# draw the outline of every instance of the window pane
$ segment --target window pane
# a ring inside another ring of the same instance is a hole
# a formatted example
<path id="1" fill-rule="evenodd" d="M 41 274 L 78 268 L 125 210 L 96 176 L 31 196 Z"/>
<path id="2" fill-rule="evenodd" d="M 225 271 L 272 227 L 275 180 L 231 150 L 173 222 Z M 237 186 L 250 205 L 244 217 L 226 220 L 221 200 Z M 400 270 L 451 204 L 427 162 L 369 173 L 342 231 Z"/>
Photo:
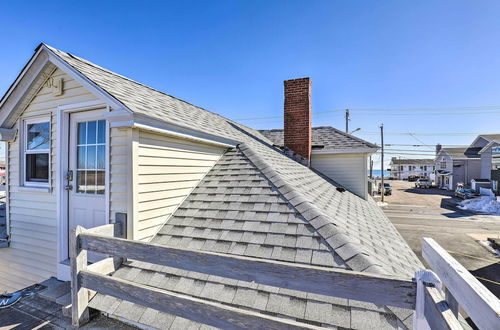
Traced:
<path id="1" fill-rule="evenodd" d="M 87 144 L 95 144 L 96 142 L 96 133 L 97 135 L 96 121 L 91 121 L 87 122 Z"/>
<path id="2" fill-rule="evenodd" d="M 88 146 L 87 149 L 87 164 L 86 168 L 89 169 L 95 169 L 96 167 L 96 146 Z"/>
<path id="3" fill-rule="evenodd" d="M 105 120 L 99 120 L 98 123 L 98 137 L 97 142 L 100 143 L 105 143 L 106 134 L 105 129 Z"/>
<path id="4" fill-rule="evenodd" d="M 49 170 L 48 171 L 49 155 L 47 154 L 26 154 L 26 181 L 31 182 L 48 182 Z"/>
<path id="5" fill-rule="evenodd" d="M 98 194 L 104 194 L 105 188 L 105 172 L 103 171 L 97 171 L 96 176 L 97 195 Z"/>
<path id="6" fill-rule="evenodd" d="M 97 146 L 97 169 L 105 169 L 105 146 L 103 145 L 99 145 L 101 146 Z"/>
<path id="7" fill-rule="evenodd" d="M 87 171 L 87 172 L 86 193 L 91 194 L 95 194 L 96 182 L 96 172 L 94 171 Z"/>
<path id="8" fill-rule="evenodd" d="M 27 124 L 27 150 L 45 149 L 49 149 L 50 135 L 50 127 L 49 122 L 42 122 L 44 123 Z"/>
<path id="9" fill-rule="evenodd" d="M 78 123 L 78 144 L 85 144 L 86 142 L 86 135 L 87 123 L 85 122 L 81 122 L 83 123 Z"/>
<path id="10" fill-rule="evenodd" d="M 77 192 L 80 193 L 85 193 L 85 186 L 86 180 L 85 171 L 77 171 Z"/>
<path id="11" fill-rule="evenodd" d="M 77 169 L 85 169 L 86 167 L 86 147 L 84 146 L 78 146 L 77 149 L 78 149 L 77 156 Z"/>

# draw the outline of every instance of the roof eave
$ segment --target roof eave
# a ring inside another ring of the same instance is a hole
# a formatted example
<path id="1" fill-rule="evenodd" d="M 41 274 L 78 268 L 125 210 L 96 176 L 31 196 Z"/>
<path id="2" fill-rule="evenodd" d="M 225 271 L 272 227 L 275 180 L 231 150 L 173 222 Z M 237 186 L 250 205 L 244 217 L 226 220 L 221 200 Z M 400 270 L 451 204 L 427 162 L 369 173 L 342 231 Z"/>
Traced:
<path id="1" fill-rule="evenodd" d="M 241 142 L 238 141 L 203 132 L 195 130 L 179 125 L 160 120 L 135 113 L 132 114 L 122 111 L 120 112 L 114 112 L 108 113 L 104 116 L 110 123 L 110 127 L 130 127 L 148 131 L 163 135 L 166 135 L 186 140 L 194 141 L 199 143 L 208 144 L 224 148 L 232 148 L 237 146 Z"/>

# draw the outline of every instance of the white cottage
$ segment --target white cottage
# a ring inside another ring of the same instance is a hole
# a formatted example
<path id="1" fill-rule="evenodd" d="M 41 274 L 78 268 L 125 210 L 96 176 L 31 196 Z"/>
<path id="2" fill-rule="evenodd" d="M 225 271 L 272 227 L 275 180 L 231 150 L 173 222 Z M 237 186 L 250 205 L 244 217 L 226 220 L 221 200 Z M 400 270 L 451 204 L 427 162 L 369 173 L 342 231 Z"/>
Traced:
<path id="1" fill-rule="evenodd" d="M 7 204 L 6 217 L 8 241 L 0 251 L 0 291 L 13 291 L 53 276 L 63 279 L 69 279 L 68 252 L 68 232 L 78 224 L 88 228 L 112 222 L 120 216 L 129 218 L 127 233 L 129 239 L 149 240 L 192 189 L 220 157 L 227 147 L 236 145 L 234 141 L 209 134 L 190 131 L 177 125 L 151 120 L 146 113 L 132 112 L 114 96 L 105 91 L 105 87 L 111 72 L 42 44 L 36 50 L 33 56 L 2 99 L 0 105 L 0 139 L 6 142 L 7 162 Z M 89 79 L 91 75 L 101 77 L 102 81 L 96 82 Z M 124 84 L 138 84 L 121 76 Z"/>

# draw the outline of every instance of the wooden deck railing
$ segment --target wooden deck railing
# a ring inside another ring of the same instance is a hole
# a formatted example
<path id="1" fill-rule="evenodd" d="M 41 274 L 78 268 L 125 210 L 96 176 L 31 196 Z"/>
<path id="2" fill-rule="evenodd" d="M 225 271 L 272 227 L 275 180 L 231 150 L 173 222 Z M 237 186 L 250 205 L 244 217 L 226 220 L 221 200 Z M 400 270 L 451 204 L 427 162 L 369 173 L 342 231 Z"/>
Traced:
<path id="1" fill-rule="evenodd" d="M 431 266 L 441 277 L 449 293 L 446 300 L 439 289 L 439 279 L 431 271 L 421 271 L 415 280 L 321 267 L 288 264 L 281 262 L 168 247 L 156 244 L 133 241 L 115 237 L 117 225 L 108 225 L 107 230 L 99 227 L 88 230 L 78 227 L 72 236 L 72 258 L 71 262 L 72 280 L 72 313 L 73 325 L 77 327 L 88 320 L 88 301 L 98 292 L 202 323 L 221 328 L 241 329 L 266 328 L 272 329 L 317 328 L 303 324 L 241 309 L 112 277 L 106 275 L 118 268 L 120 261 L 125 258 L 207 274 L 294 290 L 416 310 L 415 329 L 425 329 L 428 323 L 433 329 L 463 329 L 457 319 L 457 304 L 462 305 L 464 309 L 480 328 L 492 329 L 491 324 L 498 326 L 500 311 L 498 300 L 461 266 L 451 262 L 452 257 L 431 239 L 424 239 L 424 256 Z M 87 267 L 87 251 L 98 252 L 113 256 Z"/>

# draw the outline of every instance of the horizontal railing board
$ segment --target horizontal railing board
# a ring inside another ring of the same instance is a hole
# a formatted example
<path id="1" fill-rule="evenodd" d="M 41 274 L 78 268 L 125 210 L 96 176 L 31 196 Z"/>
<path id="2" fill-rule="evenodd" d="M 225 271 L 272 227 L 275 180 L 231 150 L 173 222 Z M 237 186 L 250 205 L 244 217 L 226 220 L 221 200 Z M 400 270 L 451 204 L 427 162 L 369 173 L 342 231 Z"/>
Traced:
<path id="1" fill-rule="evenodd" d="M 451 310 L 446 302 L 441 295 L 438 289 L 434 287 L 426 287 L 424 292 L 425 296 L 424 309 L 424 313 L 427 321 L 431 329 L 454 330 L 464 330 L 460 323 Z"/>
<path id="2" fill-rule="evenodd" d="M 113 237 L 122 237 L 123 234 L 122 225 L 121 223 L 115 223 L 113 224 L 108 224 L 100 226 L 87 229 L 85 229 L 85 233 Z"/>
<path id="3" fill-rule="evenodd" d="M 436 242 L 432 239 L 428 238 L 424 238 L 422 244 L 422 255 L 432 269 L 439 277 L 443 284 L 451 293 L 461 307 L 480 329 L 497 329 L 500 324 L 500 300 L 496 297 L 481 283 L 457 261 L 450 255 Z"/>
<path id="4" fill-rule="evenodd" d="M 305 325 L 289 320 L 281 319 L 250 311 L 240 309 L 204 300 L 199 299 L 165 290 L 159 289 L 117 278 L 110 277 L 96 273 L 87 271 L 80 271 L 80 275 L 82 286 L 88 289 L 157 310 L 163 312 L 179 316 L 197 322 L 209 325 L 223 329 L 318 329 L 317 327 Z"/>
<path id="5" fill-rule="evenodd" d="M 85 233 L 79 235 L 81 248 L 97 252 L 101 252 L 112 255 L 201 273 L 268 285 L 278 287 L 330 296 L 369 302 L 376 304 L 415 309 L 416 283 L 408 279 L 400 279 L 395 277 L 329 268 L 301 265 L 292 265 L 281 262 L 237 256 L 232 256 L 215 253 L 168 247 L 157 244 L 113 238 Z"/>

